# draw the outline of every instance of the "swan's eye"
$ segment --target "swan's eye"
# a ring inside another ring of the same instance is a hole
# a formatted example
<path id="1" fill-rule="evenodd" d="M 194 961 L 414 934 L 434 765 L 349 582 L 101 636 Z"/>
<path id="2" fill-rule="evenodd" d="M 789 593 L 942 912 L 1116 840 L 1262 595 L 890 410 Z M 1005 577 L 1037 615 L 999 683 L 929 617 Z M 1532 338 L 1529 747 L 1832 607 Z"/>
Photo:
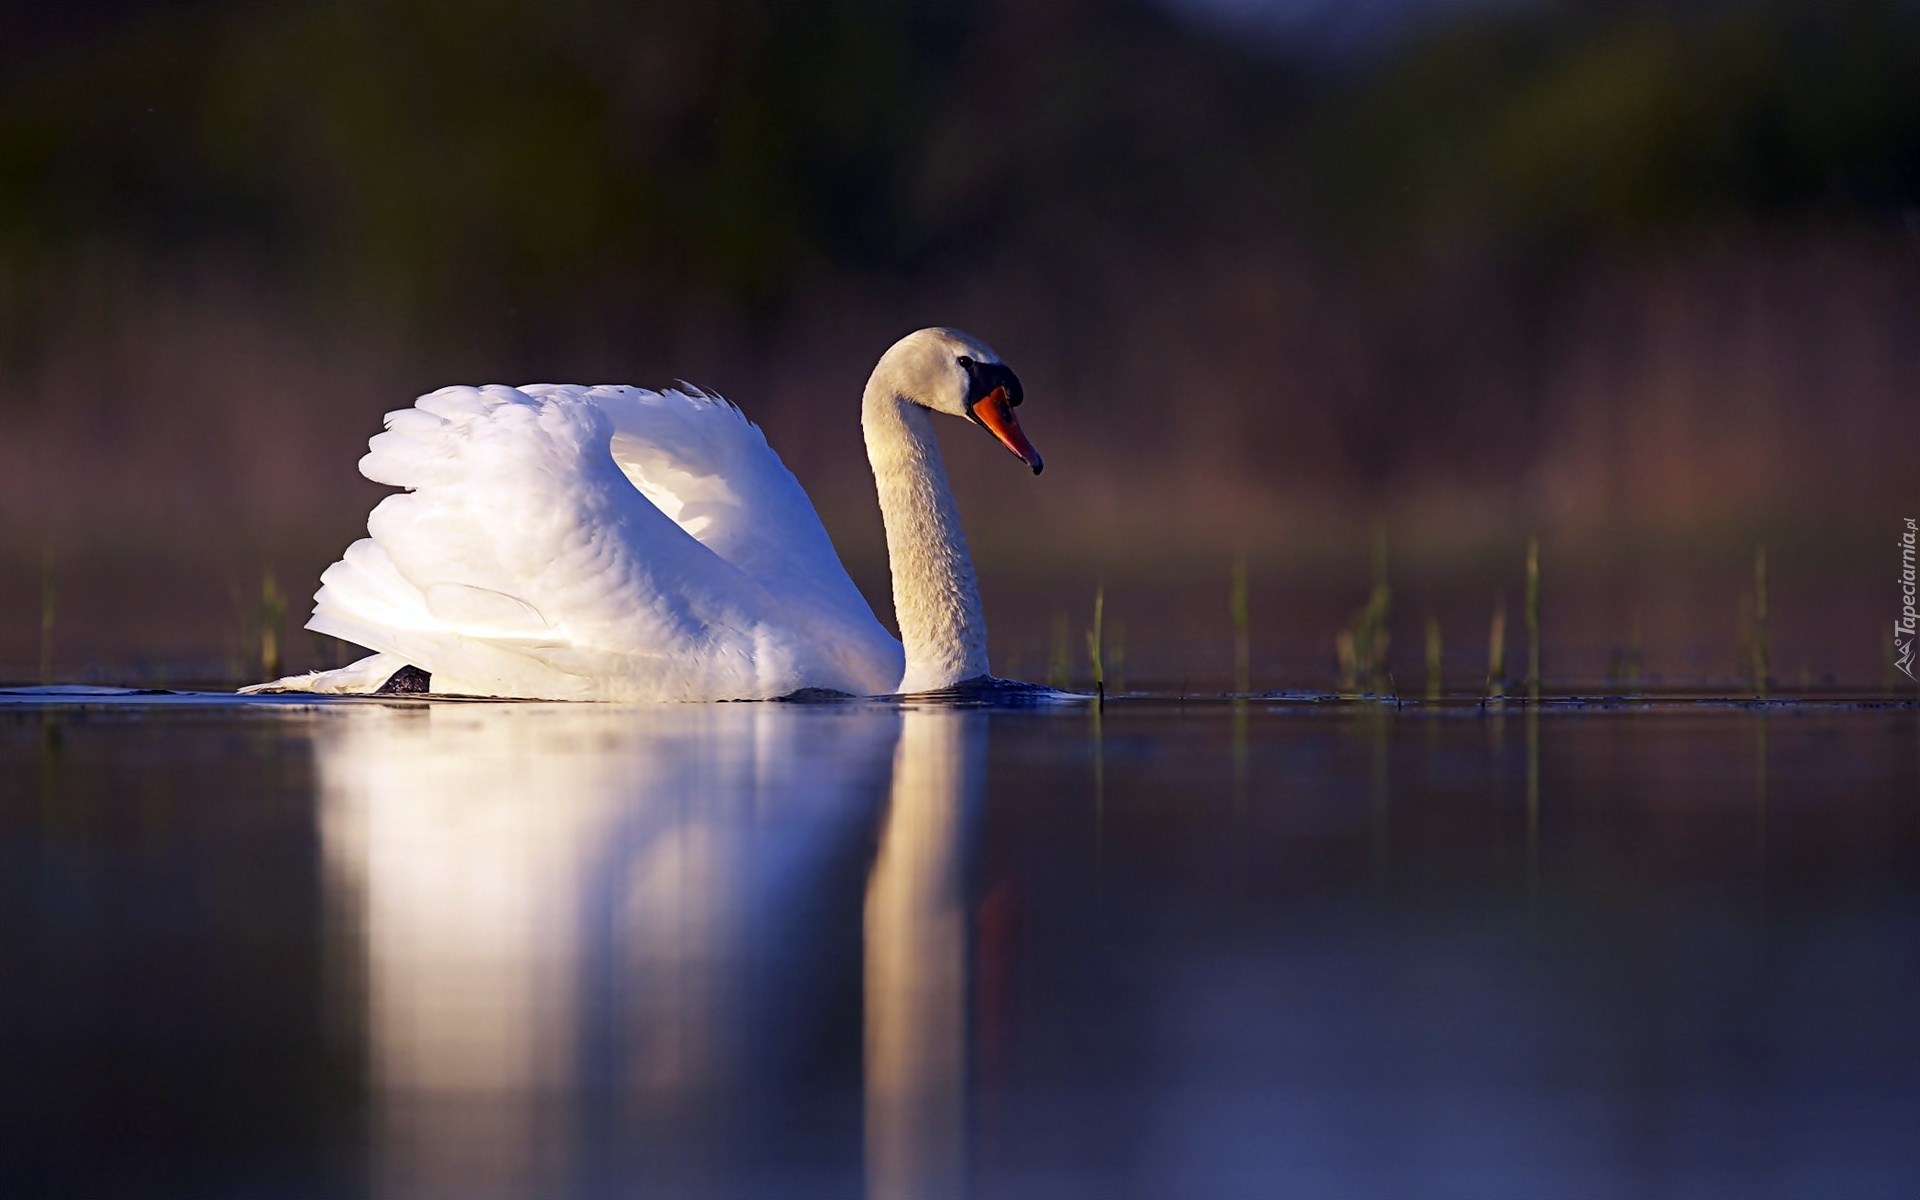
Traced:
<path id="1" fill-rule="evenodd" d="M 957 363 L 964 368 L 969 368 L 974 365 L 974 361 L 971 357 L 962 355 L 957 358 Z"/>

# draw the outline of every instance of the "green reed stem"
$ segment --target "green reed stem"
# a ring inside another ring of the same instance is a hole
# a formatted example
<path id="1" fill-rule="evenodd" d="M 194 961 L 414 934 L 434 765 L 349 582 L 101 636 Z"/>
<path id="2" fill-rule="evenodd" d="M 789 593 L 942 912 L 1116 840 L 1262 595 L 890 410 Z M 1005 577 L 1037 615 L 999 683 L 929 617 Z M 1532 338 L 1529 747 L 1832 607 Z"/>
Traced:
<path id="1" fill-rule="evenodd" d="M 1237 695 L 1246 695 L 1250 690 L 1250 614 L 1247 558 L 1243 553 L 1236 556 L 1233 565 L 1230 598 L 1230 609 L 1235 633 L 1234 690 Z"/>
<path id="2" fill-rule="evenodd" d="M 1439 700 L 1443 691 L 1443 651 L 1440 627 L 1436 616 L 1430 612 L 1426 616 L 1425 630 L 1426 634 L 1426 697 L 1430 700 Z"/>
<path id="3" fill-rule="evenodd" d="M 1092 627 L 1086 634 L 1088 651 L 1096 697 L 1103 703 L 1106 689 L 1103 665 L 1104 613 L 1104 581 L 1096 586 L 1094 602 Z"/>
<path id="4" fill-rule="evenodd" d="M 44 550 L 42 564 L 42 585 L 39 656 L 39 679 L 43 686 L 52 684 L 53 643 L 57 605 L 57 595 L 51 550 Z"/>
<path id="5" fill-rule="evenodd" d="M 1540 648 L 1539 644 L 1540 622 L 1540 585 L 1537 537 L 1530 537 L 1527 548 L 1525 616 L 1528 641 L 1528 663 L 1527 686 L 1529 703 L 1538 703 L 1540 694 Z"/>
<path id="6" fill-rule="evenodd" d="M 275 575 L 270 566 L 263 570 L 261 600 L 261 638 L 260 655 L 261 669 L 267 679 L 280 677 L 282 664 L 280 645 L 280 636 L 286 612 L 286 600 L 278 587 Z"/>
<path id="7" fill-rule="evenodd" d="M 1488 660 L 1487 693 L 1490 698 L 1497 698 L 1505 695 L 1506 651 L 1506 613 L 1504 596 L 1496 601 L 1490 625 Z"/>
<path id="8" fill-rule="evenodd" d="M 1756 696 L 1763 699 L 1767 696 L 1770 674 L 1769 592 L 1768 566 L 1765 545 L 1756 546 L 1754 561 L 1755 625 L 1752 649 L 1752 674 Z"/>
<path id="9" fill-rule="evenodd" d="M 1364 644 L 1363 665 L 1367 675 L 1369 690 L 1377 693 L 1386 690 L 1389 677 L 1391 598 L 1389 542 L 1385 523 L 1376 526 L 1372 551 L 1373 586 L 1366 611 L 1363 640 Z"/>

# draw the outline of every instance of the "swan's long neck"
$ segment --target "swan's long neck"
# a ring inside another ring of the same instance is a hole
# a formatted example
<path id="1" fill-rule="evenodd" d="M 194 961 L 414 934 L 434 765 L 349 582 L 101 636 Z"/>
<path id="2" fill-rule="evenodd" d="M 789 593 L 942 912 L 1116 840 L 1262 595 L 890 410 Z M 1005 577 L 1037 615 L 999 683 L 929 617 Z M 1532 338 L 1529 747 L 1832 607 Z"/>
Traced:
<path id="1" fill-rule="evenodd" d="M 878 371 L 867 387 L 863 403 L 863 432 L 876 480 L 890 558 L 895 613 L 907 658 L 901 692 L 929 691 L 988 674 L 987 639 L 976 579 L 927 408 L 906 400 Z"/>

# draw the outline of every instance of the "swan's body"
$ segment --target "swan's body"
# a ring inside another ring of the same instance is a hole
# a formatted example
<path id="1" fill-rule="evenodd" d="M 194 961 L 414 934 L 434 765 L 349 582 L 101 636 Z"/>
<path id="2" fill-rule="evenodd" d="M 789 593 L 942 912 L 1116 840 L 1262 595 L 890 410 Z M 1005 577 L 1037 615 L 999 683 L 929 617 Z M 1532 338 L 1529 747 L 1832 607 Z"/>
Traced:
<path id="1" fill-rule="evenodd" d="M 885 524 L 901 640 L 889 635 L 850 580 L 804 491 L 755 427 L 732 405 L 697 391 L 554 385 L 442 389 L 389 416 L 359 466 L 368 479 L 408 489 L 376 505 L 363 538 L 323 574 L 309 628 L 376 651 L 346 668 L 275 681 L 262 689 L 372 693 L 404 665 L 427 671 L 437 693 L 584 700 L 705 700 L 773 698 L 812 688 L 866 695 L 944 688 L 987 675 L 986 634 L 975 578 L 928 412 L 939 410 L 983 423 L 1037 472 L 1041 463 L 1011 416 L 1020 385 L 984 344 L 949 330 L 923 330 L 896 343 L 877 365 L 863 398 L 862 421 Z"/>

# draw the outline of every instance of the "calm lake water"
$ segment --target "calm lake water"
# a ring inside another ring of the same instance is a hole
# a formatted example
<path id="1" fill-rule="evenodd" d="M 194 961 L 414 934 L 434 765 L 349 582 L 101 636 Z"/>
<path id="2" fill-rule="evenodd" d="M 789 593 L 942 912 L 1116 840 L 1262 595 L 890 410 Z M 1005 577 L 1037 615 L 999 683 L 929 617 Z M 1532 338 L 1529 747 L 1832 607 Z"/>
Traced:
<path id="1" fill-rule="evenodd" d="M 668 707 L 12 694 L 0 707 L 0 1195 L 162 1197 L 1695 1197 L 1911 1196 L 1920 1166 L 1920 717 L 1911 706 L 1659 704 L 1537 712 L 1132 700 L 1011 710 L 874 703 Z"/>

